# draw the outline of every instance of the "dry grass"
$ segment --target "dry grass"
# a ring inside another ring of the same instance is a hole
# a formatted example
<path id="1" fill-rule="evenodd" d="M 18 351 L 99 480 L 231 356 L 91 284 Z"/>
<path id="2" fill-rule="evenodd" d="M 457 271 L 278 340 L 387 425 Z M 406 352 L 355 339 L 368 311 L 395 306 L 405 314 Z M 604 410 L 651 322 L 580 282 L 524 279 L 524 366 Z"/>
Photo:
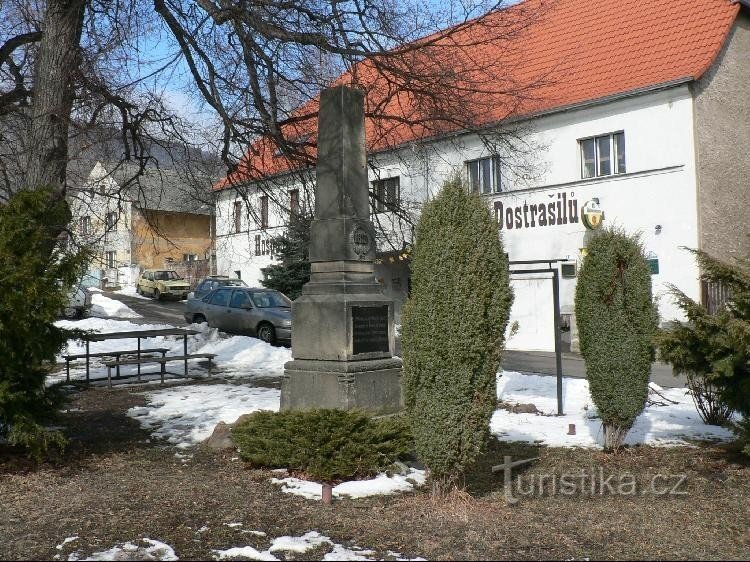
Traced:
<path id="1" fill-rule="evenodd" d="M 128 407 L 144 403 L 138 388 L 112 390 L 92 389 L 79 395 L 62 421 L 74 443 L 59 462 L 34 468 L 8 449 L 0 451 L 0 559 L 46 559 L 80 550 L 86 555 L 147 536 L 170 544 L 182 559 L 212 559 L 211 550 L 250 545 L 263 550 L 269 541 L 240 531 L 262 530 L 272 537 L 303 534 L 314 529 L 340 543 L 373 549 L 382 557 L 390 550 L 431 559 L 667 558 L 750 559 L 750 466 L 731 449 L 712 447 L 658 449 L 647 447 L 627 449 L 617 456 L 588 450 L 542 448 L 521 444 L 495 444 L 467 477 L 464 488 L 436 501 L 428 493 L 335 502 L 332 507 L 281 493 L 269 483 L 270 472 L 248 469 L 231 455 L 196 448 L 187 463 L 175 457 L 176 448 L 153 441 L 125 413 Z M 659 474 L 686 473 L 685 495 L 670 497 L 647 495 L 628 496 L 588 494 L 526 497 L 515 506 L 506 502 L 501 475 L 492 474 L 489 467 L 502 462 L 505 455 L 521 458 L 541 456 L 540 460 L 513 473 L 531 479 L 534 475 L 604 469 L 609 474 L 633 474 L 642 483 Z M 81 538 L 58 551 L 55 546 L 74 534 Z M 327 550 L 324 546 L 304 556 L 320 559 Z M 230 522 L 243 522 L 243 527 L 229 528 Z"/>

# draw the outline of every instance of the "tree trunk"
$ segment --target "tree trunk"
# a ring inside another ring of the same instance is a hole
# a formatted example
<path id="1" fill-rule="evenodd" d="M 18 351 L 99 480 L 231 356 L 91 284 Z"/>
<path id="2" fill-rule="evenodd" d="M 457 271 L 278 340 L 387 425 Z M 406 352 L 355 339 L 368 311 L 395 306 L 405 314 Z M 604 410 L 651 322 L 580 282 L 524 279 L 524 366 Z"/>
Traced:
<path id="1" fill-rule="evenodd" d="M 79 53 L 84 14 L 85 0 L 48 0 L 40 43 L 34 70 L 34 77 L 31 128 L 29 134 L 29 153 L 26 174 L 26 186 L 31 189 L 46 186 L 52 187 L 55 199 L 64 197 L 67 162 L 69 122 L 73 104 L 73 77 L 79 62 Z"/>

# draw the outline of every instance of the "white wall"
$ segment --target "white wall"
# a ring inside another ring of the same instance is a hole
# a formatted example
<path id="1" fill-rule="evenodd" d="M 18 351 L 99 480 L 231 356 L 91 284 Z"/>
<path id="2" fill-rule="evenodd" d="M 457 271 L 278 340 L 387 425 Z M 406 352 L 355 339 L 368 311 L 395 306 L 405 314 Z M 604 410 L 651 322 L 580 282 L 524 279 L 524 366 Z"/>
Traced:
<path id="1" fill-rule="evenodd" d="M 587 232 L 580 220 L 580 207 L 589 199 L 598 198 L 605 214 L 605 225 L 618 225 L 631 233 L 640 232 L 646 251 L 658 256 L 660 272 L 652 277 L 655 295 L 662 296 L 659 307 L 663 320 L 681 317 L 679 311 L 664 294 L 666 283 L 674 283 L 692 297 L 699 298 L 698 270 L 693 258 L 679 246 L 698 247 L 692 101 L 687 86 L 676 88 L 542 117 L 525 124 L 530 129 L 523 141 L 529 151 L 520 155 L 502 154 L 514 167 L 506 173 L 507 183 L 502 194 L 486 197 L 489 207 L 500 201 L 504 208 L 557 201 L 558 193 L 576 201 L 579 222 L 544 227 L 502 228 L 504 243 L 511 260 L 560 259 L 579 261 Z M 407 147 L 393 153 L 372 155 L 371 162 L 377 164 L 381 177 L 401 176 L 401 194 L 407 208 L 416 216 L 423 201 L 437 193 L 445 179 L 455 171 L 464 171 L 464 161 L 490 154 L 476 136 L 457 136 L 423 147 Z M 619 131 L 625 132 L 627 175 L 581 180 L 578 139 Z M 270 260 L 260 260 L 248 251 L 248 233 L 220 238 L 217 250 L 220 273 L 240 269 L 249 282 Z M 561 306 L 563 313 L 572 311 L 576 279 L 561 279 Z M 235 197 L 231 189 L 220 194 L 217 214 L 226 216 Z M 217 218 L 217 233 L 227 233 L 227 225 Z M 382 213 L 377 218 L 388 225 L 388 213 Z"/>

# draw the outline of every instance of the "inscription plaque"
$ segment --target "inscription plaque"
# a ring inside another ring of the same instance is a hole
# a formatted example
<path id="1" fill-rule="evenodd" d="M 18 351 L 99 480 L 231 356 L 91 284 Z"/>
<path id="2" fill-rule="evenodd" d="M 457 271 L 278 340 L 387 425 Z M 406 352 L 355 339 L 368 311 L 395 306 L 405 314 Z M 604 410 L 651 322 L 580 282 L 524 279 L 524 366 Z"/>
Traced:
<path id="1" fill-rule="evenodd" d="M 352 324 L 353 354 L 376 352 L 389 352 L 388 313 L 388 305 L 381 306 L 352 306 Z"/>

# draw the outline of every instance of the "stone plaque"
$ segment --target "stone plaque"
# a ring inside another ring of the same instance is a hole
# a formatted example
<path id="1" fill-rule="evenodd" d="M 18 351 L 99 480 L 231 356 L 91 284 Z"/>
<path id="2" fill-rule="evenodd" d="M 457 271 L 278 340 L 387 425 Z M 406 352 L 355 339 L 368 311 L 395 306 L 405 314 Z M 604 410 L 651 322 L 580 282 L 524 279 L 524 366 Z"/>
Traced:
<path id="1" fill-rule="evenodd" d="M 388 305 L 382 306 L 352 306 L 352 326 L 353 354 L 376 352 L 389 352 L 388 313 Z"/>

